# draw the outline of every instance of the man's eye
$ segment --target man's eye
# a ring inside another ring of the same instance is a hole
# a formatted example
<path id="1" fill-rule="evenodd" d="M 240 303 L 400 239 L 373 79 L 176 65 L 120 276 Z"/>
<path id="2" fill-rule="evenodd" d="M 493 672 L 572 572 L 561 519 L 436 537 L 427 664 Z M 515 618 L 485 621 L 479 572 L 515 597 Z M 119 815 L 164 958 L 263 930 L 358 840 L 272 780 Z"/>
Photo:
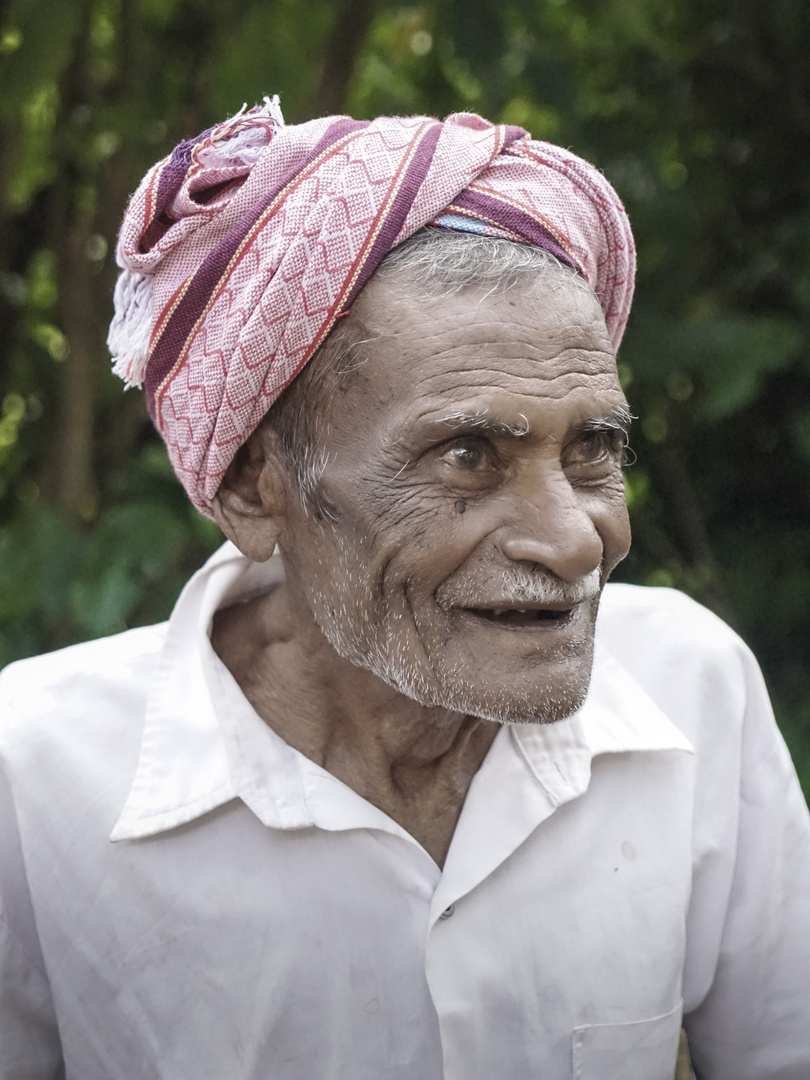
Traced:
<path id="1" fill-rule="evenodd" d="M 597 464 L 609 461 L 621 461 L 627 446 L 627 439 L 625 433 L 619 429 L 610 430 L 585 432 L 576 441 L 571 451 L 571 458 L 574 463 L 581 464 Z"/>
<path id="2" fill-rule="evenodd" d="M 444 454 L 444 459 L 455 467 L 471 473 L 489 464 L 485 447 L 477 440 L 463 440 L 452 445 Z"/>
<path id="3" fill-rule="evenodd" d="M 589 475 L 594 476 L 593 470 L 599 470 L 599 476 L 604 472 L 613 470 L 624 462 L 624 454 L 627 447 L 627 436 L 620 428 L 609 431 L 585 431 L 568 447 L 568 463 L 571 468 L 589 470 Z"/>

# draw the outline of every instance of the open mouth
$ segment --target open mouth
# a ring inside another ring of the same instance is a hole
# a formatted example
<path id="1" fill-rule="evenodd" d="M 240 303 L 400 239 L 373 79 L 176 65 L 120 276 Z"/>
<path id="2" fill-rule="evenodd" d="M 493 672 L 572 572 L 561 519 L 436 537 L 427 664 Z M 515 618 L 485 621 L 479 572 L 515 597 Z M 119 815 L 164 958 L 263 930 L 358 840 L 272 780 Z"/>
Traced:
<path id="1" fill-rule="evenodd" d="M 562 608 L 541 607 L 535 608 L 467 608 L 463 609 L 466 613 L 500 626 L 507 627 L 528 628 L 539 626 L 546 628 L 565 625 L 571 620 L 574 610 L 574 606 Z"/>

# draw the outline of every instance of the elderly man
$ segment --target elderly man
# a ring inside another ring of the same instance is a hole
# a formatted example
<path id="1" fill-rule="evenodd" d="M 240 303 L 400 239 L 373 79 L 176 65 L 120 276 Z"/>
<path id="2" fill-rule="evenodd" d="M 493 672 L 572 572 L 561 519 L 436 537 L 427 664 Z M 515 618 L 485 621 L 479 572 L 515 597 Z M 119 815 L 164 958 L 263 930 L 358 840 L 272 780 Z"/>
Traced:
<path id="1" fill-rule="evenodd" d="M 232 540 L 189 583 L 168 623 L 16 665 L 4 674 L 0 848 L 0 1077 L 4 1080 L 381 1080 L 671 1080 L 683 1021 L 698 1077 L 720 1080 L 806 1080 L 810 1074 L 810 831 L 804 802 L 751 655 L 716 618 L 674 592 L 605 585 L 630 543 L 621 472 L 630 416 L 614 363 L 631 298 L 634 248 L 622 206 L 600 173 L 568 152 L 464 113 L 445 120 L 330 118 L 287 128 L 271 101 L 180 146 L 148 174 L 126 213 L 111 343 L 119 373 L 145 387 L 149 408 L 190 497 Z"/>

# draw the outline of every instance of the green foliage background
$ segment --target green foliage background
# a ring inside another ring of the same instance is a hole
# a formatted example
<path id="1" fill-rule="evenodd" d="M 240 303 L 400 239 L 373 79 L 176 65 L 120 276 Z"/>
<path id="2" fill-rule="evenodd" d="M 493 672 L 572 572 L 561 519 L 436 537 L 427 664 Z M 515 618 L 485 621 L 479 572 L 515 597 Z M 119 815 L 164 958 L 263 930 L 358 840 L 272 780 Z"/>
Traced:
<path id="1" fill-rule="evenodd" d="M 115 235 L 126 199 L 146 169 L 176 143 L 268 93 L 279 92 L 289 122 L 340 110 L 356 115 L 473 110 L 575 149 L 603 169 L 627 203 L 640 251 L 637 301 L 620 360 L 627 391 L 640 420 L 628 485 L 635 535 L 634 551 L 620 571 L 625 580 L 681 587 L 728 619 L 752 644 L 764 665 L 781 722 L 807 789 L 810 785 L 810 364 L 810 200 L 807 145 L 810 132 L 810 6 L 802 0 L 447 0 L 409 6 L 384 0 L 0 0 L 0 662 L 166 616 L 183 581 L 219 542 L 217 530 L 186 503 L 136 393 L 125 394 L 109 372 L 104 340 L 110 315 Z"/>

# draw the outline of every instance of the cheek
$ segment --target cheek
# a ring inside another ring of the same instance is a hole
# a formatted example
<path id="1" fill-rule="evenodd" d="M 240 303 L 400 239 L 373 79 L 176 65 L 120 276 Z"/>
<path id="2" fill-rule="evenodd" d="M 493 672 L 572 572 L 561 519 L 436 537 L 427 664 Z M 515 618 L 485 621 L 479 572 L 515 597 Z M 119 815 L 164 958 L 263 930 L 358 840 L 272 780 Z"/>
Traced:
<path id="1" fill-rule="evenodd" d="M 454 500 L 425 486 L 398 487 L 390 482 L 384 483 L 366 480 L 358 484 L 354 492 L 345 492 L 337 504 L 341 507 L 340 529 L 361 548 L 368 564 L 420 567 L 428 556 L 432 558 L 453 543 L 459 514 L 454 508 Z"/>

